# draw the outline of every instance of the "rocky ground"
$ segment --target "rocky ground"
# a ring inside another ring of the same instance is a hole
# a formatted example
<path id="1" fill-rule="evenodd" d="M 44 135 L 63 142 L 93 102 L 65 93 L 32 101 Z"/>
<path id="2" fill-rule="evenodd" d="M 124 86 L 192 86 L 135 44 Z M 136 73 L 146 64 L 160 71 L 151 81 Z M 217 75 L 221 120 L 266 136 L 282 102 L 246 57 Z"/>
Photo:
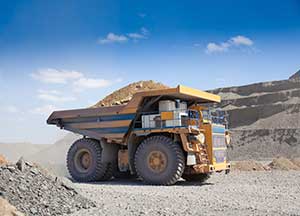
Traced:
<path id="1" fill-rule="evenodd" d="M 79 210 L 83 208 L 89 208 L 95 206 L 95 204 L 82 196 L 72 187 L 72 184 L 63 181 L 56 177 L 51 175 L 41 168 L 30 163 L 21 160 L 16 164 L 7 163 L 0 166 L 0 197 L 5 199 L 19 210 L 27 215 L 57 215 L 68 214 Z"/>
<path id="2" fill-rule="evenodd" d="M 202 184 L 193 183 L 189 183 L 182 181 L 174 186 L 146 186 L 137 181 L 114 181 L 90 184 L 75 184 L 82 195 L 91 199 L 96 203 L 97 207 L 86 210 L 81 210 L 73 214 L 73 216 L 88 215 L 300 215 L 300 172 L 294 171 L 271 171 L 239 172 L 235 171 L 227 175 L 223 174 L 215 174 L 206 182 Z"/>

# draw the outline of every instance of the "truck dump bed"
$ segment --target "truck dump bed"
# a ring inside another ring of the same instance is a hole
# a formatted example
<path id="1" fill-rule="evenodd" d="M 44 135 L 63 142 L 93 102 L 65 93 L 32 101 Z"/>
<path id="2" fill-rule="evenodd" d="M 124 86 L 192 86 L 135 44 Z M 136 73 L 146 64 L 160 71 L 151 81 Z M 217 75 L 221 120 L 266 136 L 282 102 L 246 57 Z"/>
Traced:
<path id="1" fill-rule="evenodd" d="M 175 88 L 172 88 L 160 90 L 142 91 L 135 94 L 128 104 L 116 106 L 95 108 L 78 109 L 74 110 L 55 111 L 48 117 L 47 123 L 56 125 L 61 128 L 67 130 L 90 137 L 98 139 L 105 138 L 117 141 L 122 141 L 129 130 L 133 121 L 141 110 L 145 105 L 144 102 L 146 98 L 170 98 L 199 103 L 220 102 L 220 96 L 179 85 Z"/>

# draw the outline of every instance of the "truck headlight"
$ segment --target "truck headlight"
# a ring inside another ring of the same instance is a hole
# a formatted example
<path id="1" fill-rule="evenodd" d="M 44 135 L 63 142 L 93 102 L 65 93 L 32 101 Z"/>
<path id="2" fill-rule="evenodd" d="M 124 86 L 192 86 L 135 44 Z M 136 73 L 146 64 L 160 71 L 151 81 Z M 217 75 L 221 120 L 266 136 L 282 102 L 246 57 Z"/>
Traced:
<path id="1" fill-rule="evenodd" d="M 226 134 L 225 137 L 225 141 L 227 145 L 229 145 L 231 141 L 231 136 L 228 134 Z"/>
<path id="2" fill-rule="evenodd" d="M 198 136 L 198 141 L 199 139 L 200 144 L 204 144 L 205 142 L 205 137 L 204 133 L 200 133 Z"/>

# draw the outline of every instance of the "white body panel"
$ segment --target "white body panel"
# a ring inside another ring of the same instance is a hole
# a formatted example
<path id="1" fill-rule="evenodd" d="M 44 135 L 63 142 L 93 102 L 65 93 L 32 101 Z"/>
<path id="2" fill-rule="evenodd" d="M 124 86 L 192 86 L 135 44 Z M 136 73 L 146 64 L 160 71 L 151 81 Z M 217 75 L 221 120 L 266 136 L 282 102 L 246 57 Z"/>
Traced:
<path id="1" fill-rule="evenodd" d="M 159 112 L 170 111 L 176 110 L 175 109 L 175 102 L 170 100 L 161 100 L 163 101 L 159 101 Z"/>
<path id="2" fill-rule="evenodd" d="M 159 126 L 156 123 L 155 118 L 160 118 L 160 114 L 154 114 L 152 115 L 143 115 L 142 118 L 142 128 L 155 128 Z"/>

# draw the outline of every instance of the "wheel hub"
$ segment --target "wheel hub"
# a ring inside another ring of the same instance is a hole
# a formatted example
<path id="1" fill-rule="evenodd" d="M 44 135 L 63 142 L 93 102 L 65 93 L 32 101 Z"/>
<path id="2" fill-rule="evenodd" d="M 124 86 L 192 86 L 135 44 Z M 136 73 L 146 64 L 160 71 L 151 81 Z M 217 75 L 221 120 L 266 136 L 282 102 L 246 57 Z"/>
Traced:
<path id="1" fill-rule="evenodd" d="M 164 171 L 166 169 L 167 163 L 167 158 L 165 154 L 163 152 L 159 151 L 151 151 L 148 157 L 147 163 L 148 161 L 148 168 L 152 170 L 152 171 L 156 173 L 160 173 Z"/>
<path id="2" fill-rule="evenodd" d="M 74 160 L 75 158 L 75 165 L 76 169 L 80 172 L 87 172 L 90 167 L 92 163 L 92 156 L 89 150 L 85 149 L 80 149 L 76 154 Z"/>
<path id="3" fill-rule="evenodd" d="M 84 153 L 81 158 L 81 164 L 83 168 L 87 169 L 90 165 L 91 158 L 90 157 L 89 153 Z"/>

